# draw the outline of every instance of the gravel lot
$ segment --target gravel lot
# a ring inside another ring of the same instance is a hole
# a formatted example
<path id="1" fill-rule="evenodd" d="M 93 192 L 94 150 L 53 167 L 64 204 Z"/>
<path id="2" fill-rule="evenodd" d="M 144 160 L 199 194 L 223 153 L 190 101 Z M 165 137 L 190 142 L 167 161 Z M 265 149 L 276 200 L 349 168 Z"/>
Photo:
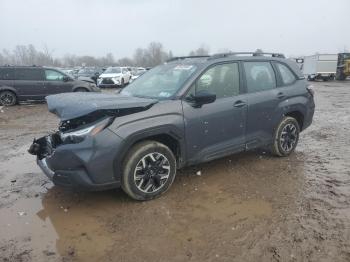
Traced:
<path id="1" fill-rule="evenodd" d="M 131 200 L 120 190 L 93 193 L 68 191 L 53 186 L 35 164 L 35 158 L 26 152 L 33 138 L 44 134 L 57 127 L 58 119 L 48 112 L 45 104 L 24 105 L 0 109 L 0 261 L 224 261 L 350 261 L 350 82 L 343 82 L 313 82 L 316 95 L 316 110 L 313 125 L 302 134 L 296 152 L 288 158 L 275 158 L 262 151 L 248 152 L 182 170 L 167 194 L 160 198 L 149 202 L 136 202 Z"/>

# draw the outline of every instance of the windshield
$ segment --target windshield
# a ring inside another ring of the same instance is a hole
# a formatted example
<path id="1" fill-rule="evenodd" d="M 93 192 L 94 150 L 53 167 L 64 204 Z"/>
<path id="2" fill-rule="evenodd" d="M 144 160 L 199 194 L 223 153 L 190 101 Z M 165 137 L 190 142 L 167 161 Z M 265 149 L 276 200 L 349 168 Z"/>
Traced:
<path id="1" fill-rule="evenodd" d="M 104 72 L 105 73 L 121 73 L 121 68 L 119 67 L 109 67 L 111 68 L 107 68 Z"/>
<path id="2" fill-rule="evenodd" d="M 197 68 L 195 65 L 179 64 L 166 64 L 157 67 L 151 70 L 144 74 L 141 78 L 127 86 L 121 93 L 126 95 L 155 98 L 162 99 L 166 99 L 172 97 L 182 86 L 189 77 L 195 72 Z"/>

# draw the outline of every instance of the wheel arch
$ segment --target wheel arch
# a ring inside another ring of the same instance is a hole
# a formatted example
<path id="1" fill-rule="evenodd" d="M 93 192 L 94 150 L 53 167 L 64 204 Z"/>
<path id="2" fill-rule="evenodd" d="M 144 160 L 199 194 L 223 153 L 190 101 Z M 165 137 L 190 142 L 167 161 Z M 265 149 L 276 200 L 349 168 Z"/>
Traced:
<path id="1" fill-rule="evenodd" d="M 78 87 L 74 87 L 72 91 L 75 92 L 79 89 L 83 89 L 87 91 L 85 92 L 89 92 L 90 91 L 89 88 L 82 86 L 76 86 Z"/>
<path id="2" fill-rule="evenodd" d="M 299 125 L 300 131 L 302 131 L 304 122 L 304 114 L 299 110 L 293 110 L 295 111 L 291 111 L 284 114 L 284 116 L 292 117 L 297 120 L 297 121 Z"/>
<path id="3" fill-rule="evenodd" d="M 16 89 L 10 86 L 0 86 L 0 91 L 10 91 L 14 93 L 17 97 L 18 99 L 18 93 Z"/>
<path id="4" fill-rule="evenodd" d="M 115 175 L 117 179 L 121 178 L 122 172 L 122 167 L 128 152 L 135 145 L 141 142 L 149 140 L 152 141 L 156 141 L 161 143 L 165 145 L 174 153 L 176 160 L 178 169 L 184 166 L 186 157 L 185 154 L 185 145 L 183 137 L 177 133 L 171 130 L 167 129 L 168 130 L 162 129 L 157 129 L 155 130 L 148 130 L 144 132 L 134 134 L 124 139 L 122 147 L 115 159 L 114 164 Z"/>

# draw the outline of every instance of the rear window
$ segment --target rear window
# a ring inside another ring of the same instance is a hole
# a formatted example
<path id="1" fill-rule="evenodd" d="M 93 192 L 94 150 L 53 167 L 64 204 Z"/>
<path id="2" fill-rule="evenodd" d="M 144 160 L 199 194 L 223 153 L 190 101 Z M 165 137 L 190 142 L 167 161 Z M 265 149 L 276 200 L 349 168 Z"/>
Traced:
<path id="1" fill-rule="evenodd" d="M 0 68 L 0 80 L 13 80 L 14 78 L 14 69 L 12 68 Z"/>
<path id="2" fill-rule="evenodd" d="M 15 71 L 16 76 L 16 80 L 30 80 L 34 81 L 43 80 L 43 72 L 41 69 L 29 68 L 17 68 Z"/>

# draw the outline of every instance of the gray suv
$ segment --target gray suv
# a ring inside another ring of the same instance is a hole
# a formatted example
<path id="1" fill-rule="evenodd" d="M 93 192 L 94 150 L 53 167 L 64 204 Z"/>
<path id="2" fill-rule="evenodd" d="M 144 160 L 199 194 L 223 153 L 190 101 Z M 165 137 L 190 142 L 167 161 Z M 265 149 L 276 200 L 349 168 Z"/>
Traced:
<path id="1" fill-rule="evenodd" d="M 23 101 L 43 101 L 47 95 L 69 92 L 84 92 L 92 91 L 97 92 L 101 90 L 94 84 L 93 80 L 90 82 L 75 80 L 70 76 L 56 69 L 36 66 L 0 66 L 0 105 L 11 106 Z"/>
<path id="2" fill-rule="evenodd" d="M 214 55 L 209 57 L 184 57 L 174 59 L 147 72 L 124 89 L 118 94 L 66 94 L 47 96 L 48 109 L 60 118 L 59 131 L 35 140 L 28 151 L 37 156 L 37 162 L 43 171 L 56 185 L 93 190 L 121 187 L 131 197 L 137 200 L 146 200 L 154 198 L 165 192 L 173 183 L 177 169 L 190 165 L 209 161 L 235 153 L 260 147 L 269 148 L 274 155 L 287 156 L 293 152 L 299 140 L 299 133 L 311 124 L 315 106 L 312 91 L 295 63 L 275 54 L 248 54 L 230 53 Z"/>

